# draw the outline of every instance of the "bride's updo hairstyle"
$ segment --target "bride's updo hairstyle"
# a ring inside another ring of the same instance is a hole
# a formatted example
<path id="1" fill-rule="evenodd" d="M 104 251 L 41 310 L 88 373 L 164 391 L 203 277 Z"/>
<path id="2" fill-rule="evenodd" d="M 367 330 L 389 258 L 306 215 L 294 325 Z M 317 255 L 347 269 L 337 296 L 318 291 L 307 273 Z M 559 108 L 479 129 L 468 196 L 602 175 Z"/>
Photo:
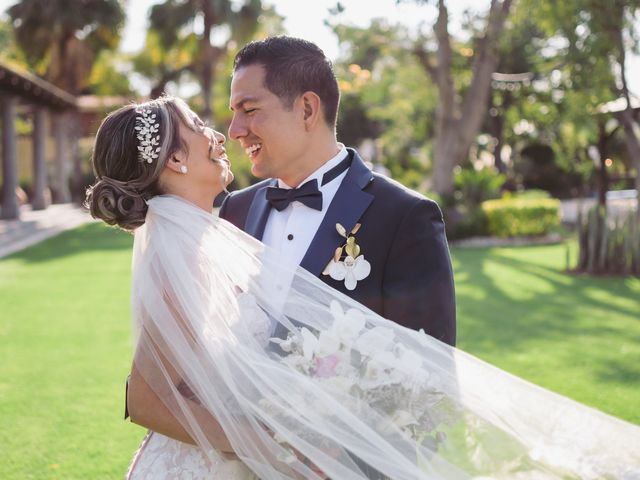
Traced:
<path id="1" fill-rule="evenodd" d="M 97 132 L 92 158 L 93 169 L 96 176 L 96 183 L 87 190 L 85 204 L 93 217 L 128 231 L 132 231 L 144 223 L 147 210 L 146 200 L 163 193 L 159 178 L 168 160 L 178 151 L 186 151 L 187 147 L 179 135 L 180 122 L 189 128 L 194 128 L 189 108 L 183 100 L 169 96 L 164 96 L 158 99 L 139 104 L 130 104 L 111 113 L 104 119 Z M 150 125 L 153 129 L 151 133 L 146 133 L 140 129 Z"/>

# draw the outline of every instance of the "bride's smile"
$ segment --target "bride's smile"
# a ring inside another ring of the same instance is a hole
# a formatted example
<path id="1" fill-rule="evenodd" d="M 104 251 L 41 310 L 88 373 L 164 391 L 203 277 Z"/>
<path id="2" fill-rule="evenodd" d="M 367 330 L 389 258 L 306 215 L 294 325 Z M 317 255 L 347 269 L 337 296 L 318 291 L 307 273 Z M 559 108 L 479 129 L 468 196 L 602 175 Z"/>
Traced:
<path id="1" fill-rule="evenodd" d="M 161 183 L 168 193 L 177 193 L 203 208 L 209 210 L 213 204 L 213 199 L 229 185 L 234 177 L 224 146 L 226 139 L 223 134 L 209 127 L 192 110 L 183 112 L 183 120 L 179 126 L 179 134 L 182 148 L 175 152 L 161 175 Z"/>

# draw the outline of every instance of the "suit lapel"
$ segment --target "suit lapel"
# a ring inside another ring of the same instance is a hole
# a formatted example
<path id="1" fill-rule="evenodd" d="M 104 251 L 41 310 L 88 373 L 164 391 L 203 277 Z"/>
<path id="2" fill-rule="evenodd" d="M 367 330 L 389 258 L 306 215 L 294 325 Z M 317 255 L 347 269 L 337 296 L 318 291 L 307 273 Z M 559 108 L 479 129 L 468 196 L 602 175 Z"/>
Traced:
<path id="1" fill-rule="evenodd" d="M 277 181 L 273 180 L 257 190 L 249 209 L 245 223 L 244 231 L 259 240 L 261 240 L 265 230 L 266 224 L 271 208 L 270 204 L 266 199 L 266 192 L 268 187 L 275 184 Z"/>
<path id="2" fill-rule="evenodd" d="M 318 277 L 334 254 L 336 248 L 344 242 L 344 238 L 339 235 L 336 230 L 336 223 L 340 223 L 347 231 L 351 231 L 373 200 L 374 196 L 362 190 L 373 179 L 373 175 L 356 152 L 352 149 L 348 149 L 349 153 L 353 158 L 350 168 L 337 191 L 300 265 L 308 271 Z"/>

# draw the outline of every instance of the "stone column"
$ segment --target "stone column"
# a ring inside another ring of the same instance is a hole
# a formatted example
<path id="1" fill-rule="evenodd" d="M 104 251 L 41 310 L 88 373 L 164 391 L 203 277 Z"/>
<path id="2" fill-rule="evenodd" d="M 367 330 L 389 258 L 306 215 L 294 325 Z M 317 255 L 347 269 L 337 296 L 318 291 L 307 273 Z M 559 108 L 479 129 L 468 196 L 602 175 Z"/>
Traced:
<path id="1" fill-rule="evenodd" d="M 33 134 L 33 191 L 32 206 L 33 210 L 41 210 L 46 208 L 45 192 L 46 186 L 46 164 L 45 160 L 46 142 L 47 135 L 46 128 L 46 111 L 44 107 L 40 106 L 36 106 L 34 111 Z"/>
<path id="2" fill-rule="evenodd" d="M 0 106 L 2 121 L 2 165 L 3 173 L 2 204 L 1 217 L 5 219 L 18 219 L 20 214 L 18 199 L 16 195 L 16 189 L 18 185 L 17 158 L 17 144 L 15 123 L 16 119 L 16 112 L 17 98 L 9 95 L 0 97 Z"/>
<path id="3" fill-rule="evenodd" d="M 55 166 L 55 172 L 53 180 L 53 191 L 54 195 L 53 200 L 54 203 L 67 203 L 71 201 L 71 196 L 69 186 L 70 160 L 70 152 L 66 129 L 66 114 L 60 113 L 55 116 L 53 127 L 56 147 Z"/>

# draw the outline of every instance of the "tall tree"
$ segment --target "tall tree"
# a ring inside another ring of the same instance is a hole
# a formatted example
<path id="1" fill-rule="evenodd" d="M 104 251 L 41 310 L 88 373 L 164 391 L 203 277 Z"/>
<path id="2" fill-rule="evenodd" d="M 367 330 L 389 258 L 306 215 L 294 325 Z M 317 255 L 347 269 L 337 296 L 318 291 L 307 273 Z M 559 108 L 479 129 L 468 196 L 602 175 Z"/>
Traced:
<path id="1" fill-rule="evenodd" d="M 510 139 L 508 129 L 514 127 L 510 123 L 510 110 L 518 108 L 527 98 L 535 92 L 532 86 L 532 82 L 541 75 L 546 66 L 544 61 L 539 51 L 541 42 L 544 35 L 531 19 L 520 9 L 516 9 L 503 31 L 498 43 L 499 57 L 496 73 L 492 74 L 492 86 L 489 98 L 488 113 L 484 129 L 492 136 L 494 166 L 500 173 L 507 174 L 507 166 L 503 160 L 504 148 Z"/>
<path id="2" fill-rule="evenodd" d="M 16 42 L 24 52 L 31 67 L 44 75 L 47 80 L 72 94 L 79 94 L 86 86 L 94 62 L 99 52 L 104 49 L 113 49 L 117 47 L 125 16 L 122 2 L 118 0 L 84 0 L 71 6 L 67 0 L 22 0 L 8 9 L 15 33 Z"/>
<path id="3" fill-rule="evenodd" d="M 632 105 L 631 94 L 626 73 L 628 51 L 638 50 L 638 32 L 634 29 L 640 10 L 640 0 L 566 0 L 562 2 L 536 2 L 536 14 L 551 36 L 565 40 L 568 45 L 565 56 L 573 88 L 585 92 L 585 97 L 589 97 L 601 104 L 617 99 L 621 99 L 622 108 L 613 113 L 622 128 L 627 149 L 636 169 L 635 184 L 640 197 L 640 141 L 637 136 L 638 116 Z M 585 112 L 595 116 L 597 110 L 593 109 Z"/>
<path id="4" fill-rule="evenodd" d="M 333 18 L 333 28 L 340 42 L 341 57 L 334 63 L 341 90 L 341 100 L 337 128 L 340 138 L 346 143 L 358 144 L 364 139 L 374 139 L 375 149 L 371 149 L 369 160 L 379 162 L 390 171 L 393 177 L 413 188 L 424 189 L 428 166 L 434 123 L 432 119 L 437 101 L 436 91 L 432 88 L 424 88 L 425 76 L 411 49 L 413 39 L 409 30 L 401 25 L 390 25 L 386 19 L 373 19 L 370 25 L 363 27 L 342 24 L 338 15 Z"/>
<path id="5" fill-rule="evenodd" d="M 15 35 L 11 23 L 3 19 L 0 19 L 0 59 L 8 62 L 17 64 L 24 67 L 27 63 L 24 54 L 18 46 L 15 40 Z"/>
<path id="6" fill-rule="evenodd" d="M 151 35 L 156 35 L 160 43 L 155 46 L 162 47 L 167 55 L 181 56 L 179 52 L 187 54 L 174 67 L 162 65 L 163 71 L 154 88 L 152 94 L 159 95 L 169 81 L 176 80 L 184 71 L 190 71 L 198 77 L 202 91 L 203 108 L 201 116 L 212 121 L 212 90 L 215 80 L 216 68 L 222 64 L 229 48 L 250 38 L 258 26 L 258 18 L 264 11 L 261 0 L 245 0 L 238 8 L 237 3 L 231 0 L 167 0 L 164 2 L 153 6 L 150 13 Z M 196 34 L 196 25 L 202 25 L 202 31 Z M 150 68 L 158 62 L 146 62 Z M 152 36 L 151 42 L 155 41 Z"/>
<path id="7" fill-rule="evenodd" d="M 56 86 L 74 95 L 82 94 L 89 84 L 92 69 L 99 53 L 106 49 L 113 49 L 117 47 L 125 17 L 122 0 L 86 0 L 71 2 L 64 0 L 22 0 L 8 9 L 17 42 L 23 52 L 31 68 Z M 79 131 L 78 125 L 79 119 L 78 115 L 72 113 L 56 120 L 64 129 L 69 142 L 73 164 L 71 181 L 73 198 L 80 201 L 84 195 L 83 176 L 83 160 L 80 154 L 78 139 Z M 59 186 L 60 192 L 54 192 L 56 200 L 68 201 L 66 187 Z"/>
<path id="8" fill-rule="evenodd" d="M 449 12 L 444 0 L 437 0 L 438 16 L 433 28 L 433 36 L 419 39 L 415 45 L 414 51 L 422 66 L 434 83 L 439 93 L 439 103 L 436 114 L 436 127 L 433 168 L 433 190 L 442 195 L 450 195 L 453 191 L 453 176 L 454 168 L 463 162 L 485 118 L 491 85 L 491 78 L 498 64 L 498 40 L 503 29 L 512 5 L 512 0 L 492 0 L 486 16 L 486 25 L 481 34 L 474 42 L 474 48 L 469 52 L 472 72 L 470 84 L 462 86 L 454 80 L 452 73 L 454 58 L 453 42 L 449 30 Z M 435 44 L 435 49 L 428 48 L 431 44 Z M 423 4 L 428 0 L 416 0 Z"/>
<path id="9" fill-rule="evenodd" d="M 638 43 L 634 25 L 640 5 L 640 1 L 624 1 L 618 0 L 611 2 L 604 2 L 600 0 L 591 0 L 597 10 L 594 14 L 594 19 L 599 27 L 610 37 L 613 48 L 611 58 L 612 68 L 619 72 L 619 77 L 616 86 L 618 93 L 624 100 L 624 108 L 617 116 L 624 130 L 627 149 L 635 164 L 636 168 L 635 182 L 638 201 L 640 203 L 640 142 L 636 134 L 636 129 L 638 125 L 638 116 L 634 110 L 632 105 L 626 71 L 626 62 L 628 45 L 625 37 L 638 48 Z M 640 205 L 636 210 L 640 218 Z"/>

